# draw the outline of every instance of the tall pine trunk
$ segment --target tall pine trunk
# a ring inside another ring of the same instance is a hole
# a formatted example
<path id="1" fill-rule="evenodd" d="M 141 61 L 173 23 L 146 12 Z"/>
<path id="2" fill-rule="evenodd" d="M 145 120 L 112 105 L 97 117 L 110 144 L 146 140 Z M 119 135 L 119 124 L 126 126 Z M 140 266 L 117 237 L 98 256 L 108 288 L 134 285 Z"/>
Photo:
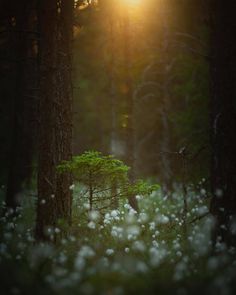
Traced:
<path id="1" fill-rule="evenodd" d="M 231 0 L 224 2 L 220 0 L 214 0 L 211 7 L 212 15 L 211 50 L 211 92 L 211 132 L 212 154 L 211 176 L 212 192 L 211 211 L 216 220 L 216 224 L 214 232 L 214 243 L 219 239 L 229 245 L 236 242 L 231 233 L 231 226 L 236 223 L 236 142 L 235 138 L 236 122 L 236 48 L 235 37 L 236 33 L 235 12 L 235 1 Z"/>
<path id="2" fill-rule="evenodd" d="M 71 181 L 71 177 L 68 173 L 60 174 L 57 173 L 57 166 L 62 160 L 71 160 L 72 150 L 72 97 L 71 64 L 71 51 L 73 16 L 73 0 L 64 0 L 60 1 L 54 0 L 42 0 L 40 9 L 41 43 L 41 95 L 40 108 L 39 147 L 38 193 L 36 236 L 39 239 L 48 239 L 46 231 L 48 227 L 54 227 L 63 224 L 70 225 L 71 215 L 71 208 L 72 198 L 70 189 Z"/>
<path id="3" fill-rule="evenodd" d="M 170 29 L 168 26 L 168 5 L 162 0 L 161 7 L 162 12 L 160 16 L 162 24 L 162 34 L 158 37 L 161 38 L 161 46 L 160 50 L 161 58 L 161 67 L 162 65 L 161 74 L 161 85 L 160 85 L 162 100 L 160 111 L 162 125 L 162 129 L 161 140 L 160 144 L 163 151 L 161 159 L 162 163 L 162 167 L 163 181 L 164 192 L 168 194 L 171 188 L 171 178 L 173 175 L 171 167 L 171 162 L 169 153 L 164 152 L 171 150 L 170 143 L 170 122 L 169 115 L 171 107 L 170 82 L 172 78 L 172 71 L 173 58 L 171 57 L 170 46 Z"/>
<path id="4" fill-rule="evenodd" d="M 131 45 L 132 41 L 131 38 L 131 28 L 129 11 L 124 12 L 124 53 L 124 64 L 125 86 L 126 112 L 126 120 L 127 120 L 125 133 L 126 149 L 126 163 L 130 168 L 129 175 L 129 179 L 131 183 L 135 183 L 135 136 L 134 131 L 135 133 L 134 126 L 134 103 L 133 84 L 131 71 L 132 63 L 132 58 Z M 135 195 L 129 195 L 128 200 L 130 205 L 134 210 L 138 211 L 138 204 Z"/>
<path id="5" fill-rule="evenodd" d="M 112 12 L 109 17 L 109 31 L 110 47 L 109 45 L 110 53 L 109 73 L 109 94 L 110 98 L 111 114 L 111 120 L 110 143 L 110 153 L 115 156 L 117 156 L 117 146 L 116 148 L 117 142 L 117 106 L 116 102 L 117 96 L 116 98 L 115 79 L 115 32 L 114 28 L 115 22 L 114 13 Z M 119 206 L 119 200 L 117 194 L 117 185 L 116 181 L 112 181 L 111 186 L 111 194 L 112 198 L 111 201 L 111 205 L 110 203 L 112 209 L 117 209 Z"/>
<path id="6" fill-rule="evenodd" d="M 6 197 L 6 201 L 7 207 L 16 208 L 20 203 L 20 196 L 24 188 L 24 184 L 28 184 L 32 174 L 32 164 L 36 139 L 34 132 L 36 127 L 35 120 L 36 113 L 37 95 L 37 59 L 38 61 L 37 52 L 33 50 L 37 44 L 37 33 L 34 18 L 36 15 L 36 10 L 32 2 L 25 0 L 13 7 L 7 6 L 6 16 L 8 25 L 6 28 L 9 38 L 9 47 L 10 57 L 13 62 L 10 66 L 13 72 L 11 84 L 13 88 L 12 92 L 13 96 L 13 106 L 11 115 L 12 119 L 12 124 L 11 145 L 9 153 L 9 166 L 7 186 Z"/>

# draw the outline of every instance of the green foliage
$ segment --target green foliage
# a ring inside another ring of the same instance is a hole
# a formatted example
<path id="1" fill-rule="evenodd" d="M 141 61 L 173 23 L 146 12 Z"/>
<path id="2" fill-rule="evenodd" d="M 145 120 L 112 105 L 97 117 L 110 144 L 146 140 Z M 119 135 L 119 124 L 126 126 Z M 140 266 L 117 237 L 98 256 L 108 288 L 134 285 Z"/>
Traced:
<path id="1" fill-rule="evenodd" d="M 140 213 L 135 212 L 126 202 L 122 204 L 115 210 L 111 210 L 104 214 L 94 211 L 88 213 L 84 207 L 78 208 L 74 201 L 72 222 L 69 234 L 54 246 L 47 243 L 36 243 L 34 239 L 34 218 L 35 206 L 29 195 L 25 196 L 23 207 L 17 209 L 17 215 L 10 211 L 6 211 L 5 205 L 0 203 L 1 216 L 0 221 L 0 275 L 1 279 L 0 294 L 48 294 L 52 295 L 77 294 L 99 295 L 106 294 L 133 294 L 137 295 L 150 294 L 181 294 L 184 289 L 186 294 L 196 294 L 200 291 L 204 294 L 222 294 L 218 292 L 219 284 L 222 290 L 229 290 L 229 294 L 235 294 L 235 264 L 235 253 L 232 248 L 228 249 L 220 240 L 217 245 L 217 252 L 213 255 L 210 242 L 211 236 L 211 229 L 214 224 L 211 214 L 205 215 L 208 210 L 208 206 L 206 197 L 188 189 L 188 203 L 189 207 L 187 219 L 188 227 L 188 240 L 183 236 L 181 211 L 183 207 L 181 191 L 175 191 L 170 198 L 165 198 L 160 190 L 154 193 L 148 198 L 140 197 L 139 204 Z M 60 236 L 59 228 L 52 228 L 51 235 Z"/>
<path id="2" fill-rule="evenodd" d="M 89 199 L 90 211 L 95 203 L 99 204 L 95 207 L 98 209 L 98 205 L 103 208 L 109 207 L 115 198 L 117 201 L 122 197 L 128 197 L 132 195 L 150 195 L 153 191 L 158 189 L 159 185 L 150 185 L 144 181 L 140 180 L 134 183 L 130 183 L 128 177 L 128 172 L 130 168 L 121 161 L 115 158 L 111 155 L 105 156 L 96 151 L 88 151 L 79 156 L 74 156 L 71 161 L 64 161 L 57 168 L 59 173 L 70 172 L 74 175 L 74 180 L 78 182 L 85 187 L 85 190 L 80 191 L 80 196 L 84 196 Z"/>
<path id="3" fill-rule="evenodd" d="M 131 185 L 129 185 L 127 194 L 130 195 L 149 195 L 154 191 L 158 190 L 160 187 L 159 185 L 155 184 L 156 185 L 151 185 L 147 183 L 148 182 L 142 180 L 138 180 L 137 182 Z"/>
<path id="4" fill-rule="evenodd" d="M 88 151 L 79 156 L 74 156 L 71 161 L 64 162 L 58 166 L 58 170 L 62 172 L 67 171 L 72 171 L 74 178 L 84 185 L 98 188 L 99 187 L 103 187 L 112 182 L 121 183 L 127 182 L 127 174 L 129 167 L 125 165 L 122 161 L 115 159 L 112 155 L 104 156 L 99 152 L 95 151 Z"/>

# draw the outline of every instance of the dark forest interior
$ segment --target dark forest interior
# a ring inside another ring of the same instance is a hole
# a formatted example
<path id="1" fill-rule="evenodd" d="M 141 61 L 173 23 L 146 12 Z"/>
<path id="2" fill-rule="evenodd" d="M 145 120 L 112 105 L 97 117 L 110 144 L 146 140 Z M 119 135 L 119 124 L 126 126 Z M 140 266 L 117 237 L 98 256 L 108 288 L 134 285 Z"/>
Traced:
<path id="1" fill-rule="evenodd" d="M 236 95 L 236 41 L 235 1 L 206 0 L 0 0 L 0 238 L 0 262 L 1 294 L 180 294 L 235 294 L 236 290 Z"/>

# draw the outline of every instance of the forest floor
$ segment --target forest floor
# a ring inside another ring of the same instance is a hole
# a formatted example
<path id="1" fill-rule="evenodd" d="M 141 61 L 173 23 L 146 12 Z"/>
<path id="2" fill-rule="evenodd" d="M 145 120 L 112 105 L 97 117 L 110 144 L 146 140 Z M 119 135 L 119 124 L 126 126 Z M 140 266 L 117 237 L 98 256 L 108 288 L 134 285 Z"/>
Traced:
<path id="1" fill-rule="evenodd" d="M 211 230 L 214 223 L 213 217 L 209 213 L 208 205 L 209 201 L 205 189 L 194 192 L 189 187 L 187 199 L 188 207 L 186 219 L 183 219 L 183 198 L 181 190 L 174 193 L 167 197 L 159 190 L 152 193 L 150 197 L 136 196 L 139 203 L 139 213 L 133 210 L 125 199 L 120 200 L 119 208 L 100 212 L 95 210 L 89 211 L 87 198 L 78 198 L 80 187 L 74 187 L 73 223 L 66 237 L 60 238 L 61 234 L 59 228 L 49 228 L 48 232 L 51 239 L 57 238 L 57 244 L 45 243 L 35 243 L 34 237 L 35 215 L 35 201 L 33 197 L 25 196 L 22 207 L 18 208 L 18 214 L 13 216 L 8 211 L 0 220 L 1 233 L 0 250 L 0 260 L 1 294 L 112 294 L 116 295 L 129 294 L 199 294 L 199 290 L 204 294 L 235 294 L 236 264 L 235 248 L 228 248 L 218 240 L 216 247 L 216 252 L 212 253 L 211 240 Z M 2 202 L 2 209 L 6 206 Z"/>

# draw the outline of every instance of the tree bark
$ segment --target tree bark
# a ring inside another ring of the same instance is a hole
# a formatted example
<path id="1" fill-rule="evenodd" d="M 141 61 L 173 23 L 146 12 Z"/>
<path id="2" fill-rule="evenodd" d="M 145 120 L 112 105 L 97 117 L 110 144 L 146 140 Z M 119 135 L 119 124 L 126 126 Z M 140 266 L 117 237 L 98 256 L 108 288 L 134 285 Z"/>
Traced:
<path id="1" fill-rule="evenodd" d="M 71 176 L 69 173 L 57 174 L 57 166 L 62 160 L 71 160 L 72 150 L 72 92 L 71 69 L 71 51 L 73 16 L 73 0 L 64 0 L 60 1 L 54 0 L 42 0 L 40 9 L 41 15 L 40 19 L 41 33 L 41 96 L 40 107 L 39 154 L 38 187 L 37 221 L 36 228 L 36 237 L 39 239 L 49 239 L 46 232 L 48 227 L 52 227 L 59 226 L 61 221 L 66 224 L 69 224 L 71 219 L 71 209 L 72 197 L 70 189 L 71 181 Z"/>
<path id="2" fill-rule="evenodd" d="M 235 12 L 235 1 L 232 0 L 225 2 L 218 0 L 211 1 L 212 18 L 211 23 L 211 62 L 210 66 L 211 82 L 211 138 L 212 150 L 211 173 L 212 198 L 211 205 L 211 212 L 214 216 L 216 221 L 213 238 L 214 244 L 218 239 L 229 245 L 235 243 L 235 238 L 231 234 L 231 225 L 236 222 L 236 142 L 235 138 L 236 118 L 236 45 L 234 41 L 236 33 Z"/>
<path id="3" fill-rule="evenodd" d="M 7 6 L 7 23 L 8 21 L 7 33 L 9 36 L 9 47 L 11 62 L 10 67 L 13 74 L 11 84 L 13 88 L 13 106 L 11 115 L 12 119 L 11 127 L 12 131 L 11 138 L 11 147 L 9 153 L 9 166 L 7 186 L 6 197 L 6 201 L 7 207 L 16 208 L 20 203 L 20 194 L 24 188 L 23 185 L 30 180 L 32 173 L 32 164 L 36 139 L 34 132 L 36 133 L 36 126 L 35 122 L 37 98 L 37 75 L 37 52 L 33 52 L 33 41 L 37 43 L 36 38 L 36 34 L 30 35 L 29 30 L 35 31 L 35 21 L 30 16 L 36 14 L 35 5 L 28 0 L 24 0 L 22 3 L 15 3 L 14 8 Z"/>

